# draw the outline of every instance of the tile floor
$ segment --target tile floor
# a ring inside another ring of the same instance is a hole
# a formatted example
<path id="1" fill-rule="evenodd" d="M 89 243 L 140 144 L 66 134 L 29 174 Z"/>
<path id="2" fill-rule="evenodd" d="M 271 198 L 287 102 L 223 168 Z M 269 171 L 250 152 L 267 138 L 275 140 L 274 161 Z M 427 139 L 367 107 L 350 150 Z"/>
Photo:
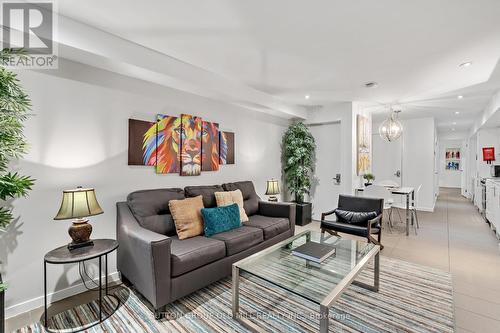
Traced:
<path id="1" fill-rule="evenodd" d="M 479 333 L 500 332 L 500 248 L 494 234 L 483 220 L 471 203 L 462 197 L 457 189 L 448 189 L 442 188 L 434 213 L 419 212 L 420 228 L 417 236 L 413 231 L 408 237 L 404 235 L 403 224 L 397 225 L 391 234 L 386 230 L 383 236 L 384 249 L 382 255 L 393 257 L 442 269 L 451 272 L 453 277 L 457 332 L 475 332 Z M 8 332 L 40 319 L 43 309 L 40 308 L 7 320 L 6 328 Z M 55 303 L 53 307 L 55 311 L 86 302 L 92 297 L 90 292 Z M 298 232 L 305 228 L 319 230 L 319 222 L 314 222 L 305 227 L 298 227 Z M 398 220 L 397 213 L 394 220 Z"/>

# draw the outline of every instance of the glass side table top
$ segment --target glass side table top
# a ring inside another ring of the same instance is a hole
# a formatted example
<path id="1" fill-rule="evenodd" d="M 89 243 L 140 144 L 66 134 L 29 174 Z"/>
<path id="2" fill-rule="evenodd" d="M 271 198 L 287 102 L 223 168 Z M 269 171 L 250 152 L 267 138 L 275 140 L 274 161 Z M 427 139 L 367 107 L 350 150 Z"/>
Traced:
<path id="1" fill-rule="evenodd" d="M 363 260 L 367 255 L 372 256 L 376 245 L 369 243 L 342 238 L 325 233 L 322 237 L 320 232 L 310 231 L 305 231 L 289 239 L 240 261 L 234 264 L 241 270 L 249 273 L 289 291 L 299 295 L 316 303 L 321 304 L 334 288 L 340 283 L 354 270 L 363 270 L 365 260 Z M 292 254 L 293 250 L 309 240 L 330 245 L 336 247 L 336 253 L 318 264 L 296 256 Z"/>

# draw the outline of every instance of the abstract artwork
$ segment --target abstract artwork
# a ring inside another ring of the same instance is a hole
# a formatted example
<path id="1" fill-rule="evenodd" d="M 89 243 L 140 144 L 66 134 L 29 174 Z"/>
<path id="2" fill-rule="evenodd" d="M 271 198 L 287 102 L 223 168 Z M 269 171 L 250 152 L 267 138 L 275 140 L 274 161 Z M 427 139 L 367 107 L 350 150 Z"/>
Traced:
<path id="1" fill-rule="evenodd" d="M 129 119 L 129 134 L 128 165 L 139 165 L 154 166 L 156 173 L 163 174 L 177 173 L 183 176 L 193 176 L 200 175 L 202 171 L 218 171 L 221 164 L 235 164 L 235 133 L 219 131 L 219 123 L 204 121 L 199 117 L 183 113 L 180 117 L 158 114 L 156 122 L 152 122 L 133 119 Z"/>
<path id="2" fill-rule="evenodd" d="M 460 160 L 461 158 L 460 153 L 460 149 L 458 148 L 447 148 L 445 152 L 445 169 L 448 170 L 452 170 L 456 171 L 460 170 Z"/>
<path id="3" fill-rule="evenodd" d="M 235 164 L 235 142 L 234 137 L 235 137 L 233 132 L 220 131 L 220 154 L 219 152 L 220 158 L 220 164 L 224 165 L 227 164 Z"/>
<path id="4" fill-rule="evenodd" d="M 201 171 L 201 145 L 202 123 L 202 119 L 191 115 L 183 114 L 181 117 L 181 148 L 180 152 L 181 172 L 181 176 L 189 176 L 200 175 Z"/>
<path id="5" fill-rule="evenodd" d="M 362 175 L 370 171 L 371 165 L 371 126 L 370 122 L 368 118 L 361 115 L 357 115 L 357 175 Z"/>
<path id="6" fill-rule="evenodd" d="M 153 164 L 149 164 L 148 152 L 147 151 L 148 147 L 145 146 L 144 141 L 146 134 L 151 127 L 155 127 L 155 123 L 153 122 L 131 119 L 130 118 L 128 122 L 129 128 L 128 165 L 155 165 Z"/>
<path id="7" fill-rule="evenodd" d="M 204 121 L 202 122 L 201 149 L 202 149 L 201 156 L 202 166 L 201 171 L 215 171 L 219 170 L 219 124 L 217 123 Z"/>

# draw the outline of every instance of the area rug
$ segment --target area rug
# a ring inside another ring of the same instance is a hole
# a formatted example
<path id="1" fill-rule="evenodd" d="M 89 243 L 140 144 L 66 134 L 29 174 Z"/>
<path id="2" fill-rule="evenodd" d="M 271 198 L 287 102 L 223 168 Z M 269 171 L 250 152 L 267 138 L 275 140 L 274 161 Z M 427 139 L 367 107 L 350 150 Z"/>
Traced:
<path id="1" fill-rule="evenodd" d="M 381 257 L 380 292 L 374 292 L 352 285 L 344 293 L 330 312 L 330 323 L 329 332 L 454 332 L 454 318 L 451 275 L 439 270 L 391 258 Z M 122 301 L 119 309 L 108 319 L 101 324 L 86 331 L 94 332 L 249 332 L 231 317 L 231 280 L 228 278 L 211 285 L 169 305 L 167 310 L 168 318 L 160 321 L 155 320 L 147 302 L 131 288 L 123 287 L 114 288 L 113 292 Z M 318 332 L 319 327 L 318 306 L 250 275 L 243 275 L 240 285 L 240 311 L 265 332 Z M 95 318 L 98 308 L 95 301 L 58 314 L 48 321 L 51 329 L 62 330 L 83 325 Z M 45 332 L 40 322 L 17 330 L 17 332 Z M 373 269 L 369 267 L 357 277 L 359 281 L 369 283 L 373 276 Z M 113 298 L 105 300 L 106 311 L 113 307 Z"/>

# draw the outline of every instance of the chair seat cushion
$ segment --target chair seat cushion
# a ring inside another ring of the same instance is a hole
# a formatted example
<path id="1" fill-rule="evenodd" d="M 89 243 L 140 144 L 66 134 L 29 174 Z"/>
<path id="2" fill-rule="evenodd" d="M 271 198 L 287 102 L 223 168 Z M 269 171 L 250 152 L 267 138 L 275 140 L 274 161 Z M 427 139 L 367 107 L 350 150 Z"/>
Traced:
<path id="1" fill-rule="evenodd" d="M 219 240 L 202 236 L 198 236 L 182 240 L 179 240 L 178 236 L 171 237 L 171 275 L 175 277 L 183 274 L 210 263 L 225 257 L 226 251 L 224 242 Z"/>
<path id="2" fill-rule="evenodd" d="M 226 255 L 230 256 L 245 250 L 255 245 L 260 243 L 264 240 L 263 235 L 262 229 L 245 226 L 225 232 L 219 233 L 211 237 L 211 239 L 215 239 L 224 242 L 226 247 Z"/>
<path id="3" fill-rule="evenodd" d="M 334 221 L 321 221 L 321 228 L 333 230 L 339 232 L 346 233 L 363 237 L 368 237 L 368 229 L 365 227 L 353 224 L 345 223 Z M 371 232 L 373 234 L 378 234 L 380 231 L 380 224 L 376 224 L 372 225 Z"/>
<path id="4" fill-rule="evenodd" d="M 249 217 L 249 221 L 243 225 L 258 228 L 263 230 L 265 240 L 272 238 L 290 229 L 289 219 L 281 217 L 271 217 L 260 215 L 253 215 Z"/>

